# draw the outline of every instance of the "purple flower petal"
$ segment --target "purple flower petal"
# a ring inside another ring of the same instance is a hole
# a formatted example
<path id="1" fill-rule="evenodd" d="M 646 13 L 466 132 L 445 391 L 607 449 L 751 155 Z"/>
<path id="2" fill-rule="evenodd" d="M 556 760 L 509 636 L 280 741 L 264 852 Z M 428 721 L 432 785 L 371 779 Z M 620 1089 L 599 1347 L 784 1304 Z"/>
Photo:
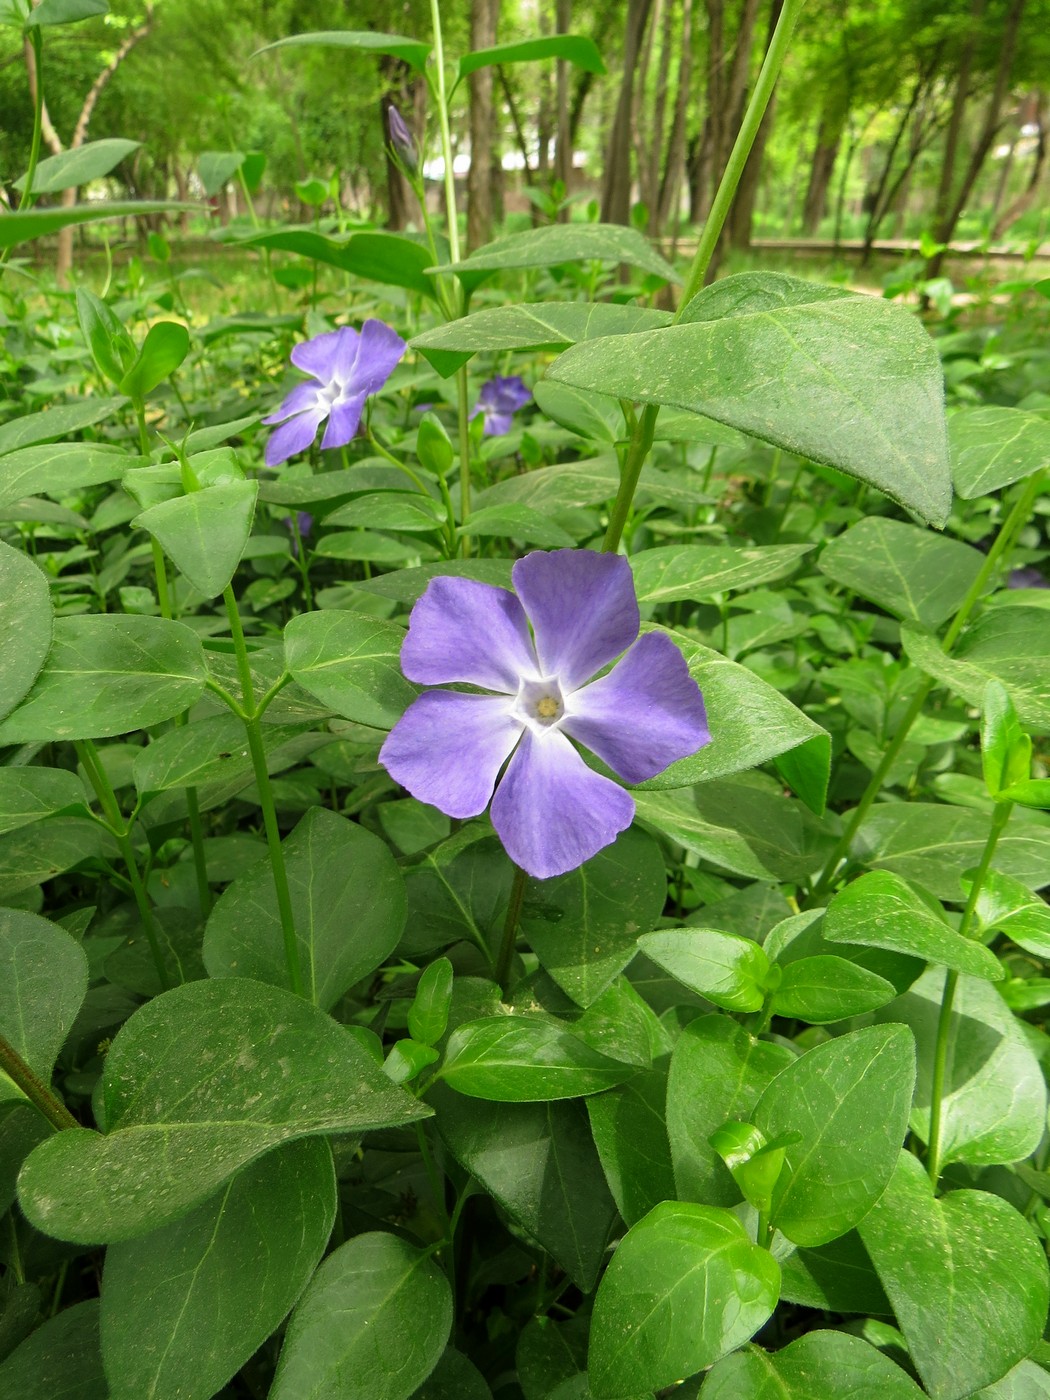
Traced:
<path id="1" fill-rule="evenodd" d="M 339 360 L 346 355 L 347 346 L 346 331 L 349 330 L 352 338 L 349 343 L 351 351 L 356 348 L 357 333 L 349 328 L 324 333 L 307 341 L 296 344 L 290 352 L 291 363 L 326 384 L 334 377 Z M 352 366 L 353 358 L 352 352 L 350 360 Z"/>
<path id="2" fill-rule="evenodd" d="M 680 651 L 666 634 L 650 633 L 640 638 L 609 674 L 573 693 L 570 709 L 560 728 L 595 753 L 627 782 L 637 783 L 657 775 L 673 762 L 696 752 L 710 741 L 703 699 Z"/>
<path id="3" fill-rule="evenodd" d="M 489 802 L 499 771 L 518 741 L 523 725 L 512 716 L 510 702 L 505 698 L 462 694 L 446 691 L 428 691 L 415 700 L 389 734 L 378 757 L 393 778 L 419 800 L 431 804 L 453 818 L 468 818 L 482 813 Z"/>
<path id="4" fill-rule="evenodd" d="M 386 382 L 404 354 L 406 343 L 393 329 L 377 319 L 370 319 L 365 321 L 361 331 L 357 360 L 349 382 L 354 392 L 368 395 L 378 391 Z"/>
<path id="5" fill-rule="evenodd" d="M 313 383 L 303 383 L 295 386 L 284 399 L 276 411 L 260 420 L 265 424 L 278 423 L 294 415 L 313 410 L 318 404 L 318 386 Z"/>
<path id="6" fill-rule="evenodd" d="M 590 551 L 565 549 L 547 553 L 536 551 L 516 562 L 512 571 L 513 583 L 533 627 L 542 674 L 559 677 L 563 690 L 572 691 L 629 647 L 638 635 L 639 615 L 630 566 L 624 557 Z"/>
<path id="7" fill-rule="evenodd" d="M 307 449 L 314 441 L 318 427 L 325 417 L 325 412 L 322 407 L 313 411 L 301 413 L 276 428 L 267 441 L 265 452 L 266 465 L 272 467 L 279 465 L 292 456 Z"/>
<path id="8" fill-rule="evenodd" d="M 538 879 L 553 878 L 579 866 L 609 844 L 632 823 L 635 802 L 619 785 L 589 770 L 565 736 L 553 730 L 540 737 L 526 731 L 496 791 L 491 810 L 492 823 L 513 862 Z"/>
<path id="9" fill-rule="evenodd" d="M 472 580 L 449 576 L 434 577 L 412 610 L 408 632 L 401 650 L 401 669 L 409 679 L 422 684 L 464 682 L 516 696 L 521 677 L 537 678 L 538 672 L 525 614 L 518 600 L 506 590 Z"/>
<path id="10" fill-rule="evenodd" d="M 485 411 L 483 436 L 505 435 L 511 431 L 513 424 L 512 414 L 496 411 Z"/>
<path id="11" fill-rule="evenodd" d="M 352 440 L 358 429 L 366 396 L 362 393 L 333 404 L 330 411 L 328 424 L 322 442 L 322 448 L 334 448 L 346 445 Z"/>

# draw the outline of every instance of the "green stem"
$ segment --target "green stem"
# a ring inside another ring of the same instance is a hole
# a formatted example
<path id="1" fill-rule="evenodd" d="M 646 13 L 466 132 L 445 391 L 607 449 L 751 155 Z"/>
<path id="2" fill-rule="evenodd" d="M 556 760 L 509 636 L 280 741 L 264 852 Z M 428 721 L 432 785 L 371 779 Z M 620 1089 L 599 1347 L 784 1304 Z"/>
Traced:
<path id="1" fill-rule="evenodd" d="M 236 600 L 231 586 L 227 585 L 223 595 L 232 635 L 242 693 L 241 717 L 245 727 L 262 811 L 281 926 L 290 985 L 295 994 L 305 996 L 291 897 L 273 794 L 268 771 L 260 718 L 261 708 L 256 705 L 254 687 L 243 629 Z"/>
<path id="2" fill-rule="evenodd" d="M 949 1064 L 950 1034 L 953 1004 L 960 974 L 952 970 L 946 977 L 937 1027 L 931 1083 L 931 1107 L 927 1169 L 931 1181 L 936 1188 L 940 1174 L 942 1158 L 943 1112 L 944 1093 Z M 959 929 L 960 934 L 968 936 L 978 898 L 985 882 L 997 844 L 1009 820 L 1014 803 L 1005 801 L 997 804 L 980 862 L 971 885 Z"/>
<path id="3" fill-rule="evenodd" d="M 518 925 L 528 878 L 526 872 L 514 866 L 514 880 L 512 885 L 499 954 L 494 967 L 494 980 L 500 985 L 502 1001 L 507 1002 L 511 989 L 510 973 L 514 955 Z"/>
<path id="4" fill-rule="evenodd" d="M 202 916 L 206 920 L 211 912 L 212 904 L 212 894 L 208 878 L 203 842 L 203 829 L 196 787 L 186 787 L 185 791 L 192 845 L 195 873 Z"/>
<path id="5" fill-rule="evenodd" d="M 675 321 L 679 320 L 689 302 L 701 290 L 711 261 L 785 58 L 791 37 L 806 0 L 785 0 L 745 115 L 702 231 L 699 243 L 681 298 Z"/>
<path id="6" fill-rule="evenodd" d="M 465 366 L 457 370 L 457 399 L 460 466 L 460 524 L 465 525 L 469 519 L 471 504 L 471 462 L 468 387 L 467 371 Z M 466 557 L 470 552 L 470 536 L 460 536 L 461 552 Z"/>
<path id="7" fill-rule="evenodd" d="M 833 850 L 813 891 L 812 898 L 817 899 L 826 892 L 834 879 L 841 861 L 847 853 L 858 830 L 879 793 L 887 775 L 936 681 L 929 678 L 923 682 L 899 724 L 892 739 Z M 949 652 L 957 640 L 1001 559 L 1009 553 L 1028 519 L 1032 507 L 1042 488 L 1045 472 L 1039 471 L 1031 477 L 1009 513 L 942 641 L 943 651 Z"/>
<path id="8" fill-rule="evenodd" d="M 34 178 L 41 148 L 43 108 L 42 35 L 40 26 L 36 25 L 31 28 L 29 39 L 33 52 L 36 72 L 36 93 L 34 107 L 33 127 L 27 172 L 18 207 L 19 212 L 31 205 L 34 199 L 33 190 Z"/>
<path id="9" fill-rule="evenodd" d="M 645 406 L 632 431 L 627 453 L 621 472 L 619 486 L 602 547 L 603 552 L 616 552 L 630 511 L 638 481 L 652 444 L 660 405 L 650 404 Z"/>
<path id="10" fill-rule="evenodd" d="M 434 40 L 434 63 L 438 114 L 444 170 L 444 183 L 448 239 L 451 263 L 460 262 L 460 251 L 452 151 L 448 112 L 448 97 L 446 85 L 445 66 L 440 10 L 440 0 L 429 0 Z"/>
<path id="11" fill-rule="evenodd" d="M 77 1121 L 61 1101 L 36 1075 L 6 1038 L 0 1035 L 0 1068 L 57 1130 L 81 1127 Z"/>

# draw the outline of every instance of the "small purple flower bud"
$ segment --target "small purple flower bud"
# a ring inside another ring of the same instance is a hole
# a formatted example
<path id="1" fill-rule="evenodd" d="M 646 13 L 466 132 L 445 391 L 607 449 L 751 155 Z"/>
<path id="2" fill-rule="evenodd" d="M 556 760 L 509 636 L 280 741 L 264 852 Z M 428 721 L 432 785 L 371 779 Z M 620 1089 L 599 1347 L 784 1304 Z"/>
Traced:
<path id="1" fill-rule="evenodd" d="M 391 103 L 387 109 L 387 118 L 390 141 L 396 154 L 408 169 L 414 170 L 418 167 L 419 157 L 417 148 L 411 132 L 397 108 Z"/>

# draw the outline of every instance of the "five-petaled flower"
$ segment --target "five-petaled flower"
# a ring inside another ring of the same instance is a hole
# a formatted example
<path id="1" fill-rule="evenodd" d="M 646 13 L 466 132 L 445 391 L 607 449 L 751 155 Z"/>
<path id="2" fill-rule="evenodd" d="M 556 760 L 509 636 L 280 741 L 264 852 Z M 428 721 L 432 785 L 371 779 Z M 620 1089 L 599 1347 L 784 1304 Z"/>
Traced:
<path id="1" fill-rule="evenodd" d="M 480 815 L 492 799 L 491 820 L 512 861 L 541 880 L 562 874 L 586 862 L 630 825 L 636 808 L 632 797 L 617 783 L 588 767 L 570 740 L 587 747 L 627 783 L 643 782 L 710 741 L 702 696 L 678 648 L 665 633 L 639 634 L 639 613 L 629 564 L 623 557 L 584 550 L 533 552 L 515 563 L 511 576 L 517 593 L 460 577 L 436 576 L 415 605 L 401 653 L 402 670 L 409 679 L 425 685 L 466 682 L 493 694 L 428 689 L 408 707 L 383 744 L 379 761 L 415 797 L 458 819 Z M 608 674 L 597 674 L 625 652 Z"/>
<path id="2" fill-rule="evenodd" d="M 291 352 L 291 362 L 312 377 L 312 381 L 294 387 L 275 412 L 261 420 L 267 424 L 280 423 L 267 442 L 265 457 L 267 466 L 276 466 L 311 445 L 322 422 L 329 420 L 321 445 L 324 449 L 347 445 L 357 431 L 366 398 L 381 389 L 404 354 L 405 343 L 394 330 L 379 320 L 366 320 L 360 332 L 346 326 L 296 345 Z"/>
<path id="3" fill-rule="evenodd" d="M 485 383 L 480 392 L 477 403 L 470 416 L 472 420 L 480 414 L 484 417 L 483 435 L 501 435 L 511 432 L 513 414 L 533 397 L 520 376 L 497 376 Z"/>

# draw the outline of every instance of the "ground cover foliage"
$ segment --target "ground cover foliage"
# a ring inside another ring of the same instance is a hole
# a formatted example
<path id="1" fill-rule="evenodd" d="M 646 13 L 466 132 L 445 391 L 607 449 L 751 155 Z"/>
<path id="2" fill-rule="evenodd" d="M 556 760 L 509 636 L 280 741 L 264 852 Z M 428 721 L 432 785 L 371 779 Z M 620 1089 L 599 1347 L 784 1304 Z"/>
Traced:
<path id="1" fill-rule="evenodd" d="M 1046 473 L 1050 452 L 1047 284 L 1020 278 L 967 320 L 768 272 L 702 282 L 745 147 L 691 267 L 673 268 L 636 230 L 597 223 L 544 226 L 465 253 L 454 222 L 419 235 L 284 229 L 244 234 L 259 256 L 252 300 L 203 316 L 161 237 L 102 289 L 41 295 L 14 260 L 4 269 L 0 532 L 0 1400 L 475 1399 L 626 1400 L 649 1396 L 1027 1400 L 1049 1394 L 1047 1113 L 1050 824 Z M 704 695 L 711 740 L 631 789 L 635 822 L 585 863 L 547 880 L 514 870 L 486 814 L 460 821 L 405 794 L 379 763 L 380 746 L 419 694 L 400 665 L 409 612 L 439 575 L 510 588 L 512 563 L 532 550 L 607 551 L 627 558 L 646 636 L 673 646 Z M 266 467 L 267 417 L 305 380 L 288 363 L 293 346 L 380 320 L 408 343 L 349 440 Z M 0 219 L 5 248 L 99 210 L 31 207 Z M 429 38 L 297 36 L 297 43 L 384 47 L 424 71 Z M 788 1 L 743 130 L 754 135 L 799 7 Z M 591 61 L 587 46 L 548 38 L 500 59 Z M 97 12 L 97 0 L 42 0 L 32 41 L 51 23 Z M 429 63 L 434 112 L 446 109 L 445 68 Z M 413 146 L 395 129 L 398 156 L 413 179 Z M 345 280 L 319 293 L 316 265 Z"/>

